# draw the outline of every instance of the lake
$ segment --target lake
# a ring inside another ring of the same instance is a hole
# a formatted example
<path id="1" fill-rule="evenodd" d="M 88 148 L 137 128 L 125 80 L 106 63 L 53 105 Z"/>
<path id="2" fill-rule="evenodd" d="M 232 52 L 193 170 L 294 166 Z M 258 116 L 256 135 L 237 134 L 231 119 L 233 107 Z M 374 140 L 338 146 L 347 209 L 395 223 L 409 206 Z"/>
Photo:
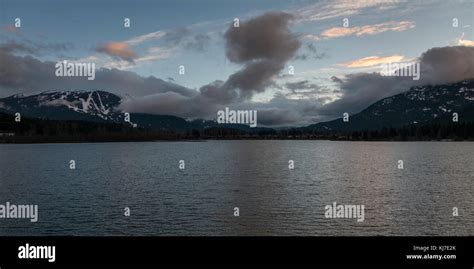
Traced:
<path id="1" fill-rule="evenodd" d="M 318 236 L 405 235 L 474 235 L 474 142 L 352 142 L 320 141 L 208 141 L 204 142 L 170 142 L 0 145 L 0 204 L 38 204 L 38 222 L 32 222 L 28 219 L 0 219 L 0 235 L 181 235 L 244 235 Z M 353 218 L 325 218 L 325 206 L 334 204 L 365 205 L 364 221 L 359 222 Z M 75 170 L 70 169 L 70 159 L 75 161 Z M 294 169 L 289 169 L 289 160 L 294 160 Z M 130 208 L 130 216 L 125 216 L 125 207 Z M 453 216 L 453 207 L 457 208 L 458 216 Z M 180 169 L 180 160 L 184 160 L 184 169 Z M 399 160 L 403 160 L 403 169 L 399 169 Z M 239 217 L 234 215 L 237 206 Z"/>

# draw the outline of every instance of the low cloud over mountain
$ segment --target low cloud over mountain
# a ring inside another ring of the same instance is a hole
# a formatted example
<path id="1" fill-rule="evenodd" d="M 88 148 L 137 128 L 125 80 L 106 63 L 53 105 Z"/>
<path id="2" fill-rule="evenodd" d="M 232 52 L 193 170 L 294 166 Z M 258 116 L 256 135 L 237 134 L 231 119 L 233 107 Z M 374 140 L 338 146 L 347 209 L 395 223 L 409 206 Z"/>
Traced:
<path id="1" fill-rule="evenodd" d="M 458 46 L 451 47 L 441 47 L 429 49 L 421 55 L 417 61 L 420 65 L 420 80 L 414 80 L 410 77 L 405 77 L 383 76 L 378 73 L 358 73 L 350 74 L 340 78 L 334 76 L 333 79 L 340 87 L 342 94 L 341 98 L 323 107 L 320 112 L 325 115 L 332 117 L 339 117 L 344 112 L 355 113 L 360 111 L 369 105 L 383 98 L 397 94 L 408 90 L 411 86 L 428 85 L 435 85 L 451 83 L 474 78 L 474 47 Z"/>

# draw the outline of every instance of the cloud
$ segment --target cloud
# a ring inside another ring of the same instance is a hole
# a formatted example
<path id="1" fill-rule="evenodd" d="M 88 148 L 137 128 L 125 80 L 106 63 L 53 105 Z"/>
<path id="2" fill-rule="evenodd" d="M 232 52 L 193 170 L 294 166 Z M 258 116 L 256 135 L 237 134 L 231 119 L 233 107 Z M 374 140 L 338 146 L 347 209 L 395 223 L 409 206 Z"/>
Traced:
<path id="1" fill-rule="evenodd" d="M 162 31 L 157 31 L 155 32 L 154 32 L 138 36 L 135 37 L 125 41 L 122 43 L 125 43 L 130 46 L 136 46 L 146 42 L 159 39 L 165 36 L 166 34 L 166 32 Z"/>
<path id="2" fill-rule="evenodd" d="M 313 43 L 306 43 L 304 47 L 304 52 L 294 57 L 295 60 L 303 60 L 317 59 L 317 60 L 325 58 L 327 55 L 326 53 L 322 52 L 323 53 L 318 52 L 318 51 Z"/>
<path id="3" fill-rule="evenodd" d="M 210 36 L 206 34 L 201 33 L 193 36 L 193 38 L 185 43 L 184 46 L 187 49 L 192 49 L 198 51 L 205 51 L 208 46 L 209 46 L 211 39 L 211 37 Z"/>
<path id="4" fill-rule="evenodd" d="M 340 116 L 342 112 L 358 112 L 381 98 L 401 92 L 416 84 L 442 83 L 472 77 L 472 53 L 467 46 L 461 47 L 435 48 L 424 53 L 418 60 L 422 67 L 421 81 L 414 81 L 410 78 L 384 77 L 376 73 L 355 73 L 333 79 L 333 83 L 340 88 L 340 100 L 332 101 L 331 97 L 337 91 L 315 84 L 310 75 L 300 76 L 304 79 L 283 82 L 275 86 L 276 80 L 288 61 L 300 58 L 318 57 L 322 54 L 311 44 L 302 43 L 298 40 L 301 36 L 290 31 L 289 27 L 294 17 L 286 13 L 271 12 L 241 22 L 240 27 L 235 29 L 231 24 L 224 34 L 226 56 L 238 70 L 227 78 L 214 81 L 198 89 L 190 89 L 176 84 L 169 80 L 165 81 L 154 77 L 143 77 L 135 73 L 116 69 L 129 67 L 136 63 L 152 61 L 168 57 L 169 53 L 168 47 L 176 48 L 172 44 L 179 44 L 180 48 L 187 48 L 197 50 L 205 50 L 213 41 L 208 34 L 201 34 L 189 31 L 185 28 L 174 31 L 160 31 L 140 36 L 121 42 L 115 42 L 121 46 L 99 46 L 104 54 L 112 56 L 115 64 L 96 70 L 96 78 L 93 82 L 82 78 L 58 78 L 54 76 L 54 63 L 20 55 L 32 52 L 31 48 L 5 44 L 0 49 L 0 95 L 34 92 L 45 90 L 106 90 L 126 97 L 120 107 L 123 111 L 157 114 L 168 114 L 190 118 L 214 118 L 217 110 L 226 106 L 236 109 L 257 109 L 259 113 L 259 124 L 273 126 L 296 125 L 307 124 Z M 348 35 L 359 36 L 375 34 L 388 31 L 401 31 L 405 28 L 409 29 L 411 24 L 390 22 L 349 28 L 349 32 L 340 34 L 337 30 L 326 32 L 326 36 L 316 36 L 316 38 L 333 38 Z M 375 66 L 382 62 L 403 60 L 402 56 L 397 55 L 373 56 L 342 63 L 350 68 Z M 251 97 L 268 90 L 270 86 L 278 89 L 273 99 L 265 102 L 253 102 Z M 139 47 L 144 49 L 138 56 L 134 52 L 140 44 L 157 39 L 163 47 Z M 109 60 L 109 56 L 98 54 L 93 55 Z"/>
<path id="5" fill-rule="evenodd" d="M 226 106 L 238 109 L 258 109 L 260 125 L 276 126 L 292 124 L 308 124 L 318 119 L 316 107 L 321 106 L 317 100 L 290 100 L 282 96 L 275 98 L 270 103 L 255 103 L 248 100 L 241 102 L 235 91 L 223 90 L 224 81 L 216 81 L 203 87 L 198 91 L 181 86 L 171 82 L 152 77 L 142 77 L 133 72 L 103 68 L 96 70 L 95 80 L 90 81 L 85 78 L 71 77 L 63 77 L 59 78 L 54 75 L 55 62 L 41 61 L 29 56 L 21 56 L 13 55 L 0 49 L 0 96 L 6 96 L 22 93 L 26 94 L 49 90 L 103 90 L 124 96 L 123 102 L 118 109 L 122 111 L 142 113 L 174 115 L 189 118 L 215 118 L 216 112 Z M 305 87 L 309 87 L 310 83 L 305 83 Z"/>
<path id="6" fill-rule="evenodd" d="M 69 50 L 73 48 L 73 45 L 70 43 L 64 43 L 52 42 L 48 43 L 38 42 L 33 42 L 29 40 L 25 39 L 20 42 L 13 40 L 6 41 L 5 43 L 0 44 L 0 50 L 10 53 L 15 53 L 35 55 L 42 55 L 48 53 L 57 53 Z"/>
<path id="7" fill-rule="evenodd" d="M 192 34 L 190 30 L 186 27 L 179 27 L 165 32 L 164 41 L 168 43 L 173 45 L 177 45 L 181 43 L 186 37 Z"/>
<path id="8" fill-rule="evenodd" d="M 337 97 L 338 89 L 331 89 L 326 86 L 322 86 L 308 80 L 300 80 L 302 81 L 288 82 L 285 83 L 282 88 L 287 90 L 287 92 L 278 93 L 286 98 L 293 100 L 304 100 L 302 99 L 311 100 L 316 100 L 322 104 L 328 103 Z"/>
<path id="9" fill-rule="evenodd" d="M 276 127 L 287 126 L 302 126 L 311 124 L 318 121 L 327 120 L 327 117 L 321 117 L 319 111 L 326 101 L 324 97 L 320 98 L 306 99 L 291 99 L 278 93 L 271 101 L 263 103 L 264 102 L 257 102 L 236 104 L 232 106 L 232 109 L 254 109 L 258 111 L 258 126 L 272 126 Z"/>
<path id="10" fill-rule="evenodd" d="M 264 59 L 278 59 L 282 60 L 289 59 L 300 46 L 297 36 L 290 32 L 288 25 L 289 21 L 294 17 L 290 14 L 281 12 L 270 12 L 241 23 L 239 27 L 230 26 L 224 35 L 226 42 L 226 54 L 230 61 L 237 63 L 244 63 L 255 60 Z"/>
<path id="11" fill-rule="evenodd" d="M 196 33 L 190 30 L 190 29 L 211 23 L 209 22 L 204 22 L 168 30 L 162 30 L 136 36 L 123 41 L 111 42 L 97 45 L 93 50 L 102 54 L 103 57 L 97 54 L 84 57 L 79 60 L 84 60 L 95 59 L 94 62 L 101 67 L 112 68 L 123 70 L 140 67 L 140 63 L 146 63 L 168 58 L 175 52 L 180 49 L 191 50 L 202 52 L 206 51 L 212 41 L 212 36 L 213 32 L 207 33 Z M 160 45 L 159 47 L 152 41 L 158 41 Z M 112 56 L 111 59 L 105 55 Z"/>
<path id="12" fill-rule="evenodd" d="M 272 79 L 283 69 L 287 61 L 292 58 L 301 45 L 296 35 L 291 32 L 288 27 L 289 21 L 293 19 L 293 16 L 287 13 L 279 12 L 270 12 L 241 23 L 239 27 L 230 26 L 224 35 L 226 42 L 226 54 L 228 59 L 234 63 L 244 64 L 243 68 L 229 77 L 223 87 L 234 89 L 239 89 L 243 97 L 249 97 L 255 92 L 261 92 L 270 84 Z"/>
<path id="13" fill-rule="evenodd" d="M 205 33 L 201 33 L 193 35 L 189 29 L 184 27 L 166 31 L 158 31 L 134 37 L 130 39 L 120 42 L 111 42 L 99 45 L 94 49 L 96 51 L 113 57 L 112 61 L 95 57 L 99 61 L 94 61 L 103 67 L 124 70 L 137 67 L 141 63 L 146 63 L 168 58 L 180 47 L 188 50 L 205 51 L 211 41 L 211 37 Z M 162 46 L 155 46 L 147 48 L 146 51 L 143 55 L 139 55 L 132 50 L 131 47 L 139 46 L 146 42 L 152 41 L 162 39 Z"/>
<path id="14" fill-rule="evenodd" d="M 334 27 L 326 30 L 321 33 L 320 36 L 325 39 L 328 39 L 342 37 L 353 35 L 359 36 L 368 35 L 374 35 L 389 31 L 394 31 L 398 32 L 407 30 L 415 27 L 415 23 L 411 21 L 402 21 L 398 22 L 394 21 L 389 21 L 391 22 L 386 22 L 378 24 L 369 25 L 352 27 Z"/>
<path id="15" fill-rule="evenodd" d="M 19 53 L 36 54 L 38 51 L 32 46 L 27 45 L 22 43 L 17 42 L 17 41 L 12 40 L 10 41 L 9 41 L 0 45 L 0 49 L 7 52 L 15 53 Z"/>
<path id="16" fill-rule="evenodd" d="M 266 87 L 272 84 L 273 80 L 284 67 L 287 61 L 292 58 L 300 46 L 297 36 L 290 32 L 288 25 L 293 16 L 289 14 L 280 12 L 270 12 L 241 23 L 237 29 L 230 25 L 224 36 L 226 43 L 226 56 L 232 63 L 243 64 L 243 68 L 233 74 L 225 81 L 215 81 L 200 88 L 198 94 L 191 96 L 183 97 L 173 93 L 162 93 L 137 99 L 126 100 L 121 106 L 122 109 L 133 112 L 143 112 L 157 114 L 169 112 L 183 117 L 212 117 L 218 109 L 230 104 L 238 104 L 249 100 L 255 93 L 264 91 Z M 180 43 L 183 39 L 183 35 L 187 34 L 187 30 L 181 30 L 168 37 L 172 41 Z M 169 103 L 173 106 L 165 105 Z M 168 108 L 173 109 L 168 112 Z"/>
<path id="17" fill-rule="evenodd" d="M 405 57 L 400 55 L 393 55 L 391 56 L 387 56 L 383 57 L 373 56 L 366 57 L 359 59 L 342 63 L 341 65 L 342 65 L 349 68 L 355 68 L 368 67 L 377 66 L 385 63 L 396 62 L 400 62 L 405 59 Z"/>
<path id="18" fill-rule="evenodd" d="M 341 78 L 337 77 L 333 77 L 333 81 L 337 83 L 341 91 L 342 95 L 339 99 L 326 105 L 319 111 L 321 115 L 331 118 L 340 117 L 345 112 L 351 113 L 351 114 L 360 112 L 371 104 L 383 98 L 394 95 L 407 90 L 412 86 L 420 82 L 418 82 L 406 77 L 396 77 L 382 76 L 378 73 L 357 73 L 353 74 L 349 74 Z"/>
<path id="19" fill-rule="evenodd" d="M 142 77 L 133 72 L 102 68 L 96 71 L 96 79 L 92 81 L 83 78 L 65 77 L 59 78 L 54 75 L 54 62 L 42 62 L 30 56 L 17 56 L 0 48 L 0 96 L 22 93 L 29 93 L 47 90 L 106 90 L 126 97 L 120 107 L 122 111 L 158 114 L 169 114 L 189 118 L 214 118 L 217 110 L 227 106 L 236 109 L 258 109 L 260 125 L 274 126 L 303 125 L 339 117 L 343 112 L 356 113 L 382 98 L 408 90 L 411 86 L 448 83 L 474 78 L 474 47 L 455 46 L 429 49 L 418 58 L 422 71 L 419 82 L 410 78 L 381 76 L 377 73 L 358 73 L 333 78 L 334 83 L 339 86 L 341 98 L 332 102 L 330 96 L 337 91 L 321 87 L 308 80 L 293 81 L 283 84 L 284 88 L 291 90 L 289 94 L 278 93 L 268 103 L 252 102 L 248 99 L 239 98 L 239 92 L 225 87 L 228 81 L 216 81 L 202 87 L 198 91 L 153 77 Z M 291 99 L 298 94 L 301 98 Z M 244 65 L 244 71 L 248 65 Z"/>
<path id="20" fill-rule="evenodd" d="M 17 28 L 12 24 L 4 24 L 2 27 L 3 31 L 8 33 L 12 33 L 16 32 L 18 28 Z"/>
<path id="21" fill-rule="evenodd" d="M 102 67 L 109 68 L 115 68 L 120 70 L 124 70 L 135 67 L 142 63 L 153 62 L 155 61 L 169 58 L 172 54 L 175 48 L 168 48 L 170 49 L 159 47 L 152 47 L 147 49 L 146 53 L 144 55 L 138 56 L 131 61 L 127 61 L 119 58 L 113 61 L 104 63 Z M 87 62 L 87 58 L 83 60 Z M 97 61 L 92 61 L 95 62 Z"/>
<path id="22" fill-rule="evenodd" d="M 166 49 L 162 47 L 154 46 L 147 49 L 144 55 L 139 55 L 132 50 L 131 47 L 139 46 L 146 42 L 157 40 L 163 38 L 168 34 L 164 31 L 156 31 L 148 34 L 140 35 L 124 41 L 118 42 L 111 42 L 99 45 L 94 49 L 95 51 L 113 57 L 112 61 L 93 56 L 91 56 L 97 60 L 95 62 L 106 68 L 115 68 L 123 70 L 135 67 L 140 63 L 144 63 L 169 58 L 174 48 L 168 48 Z M 86 57 L 86 59 L 92 57 Z"/>
<path id="23" fill-rule="evenodd" d="M 206 50 L 209 45 L 211 41 L 211 36 L 207 33 L 200 33 L 194 34 L 189 28 L 185 27 L 181 27 L 166 32 L 164 39 L 166 43 L 172 46 L 181 46 L 185 49 L 189 50 L 189 49 L 202 52 Z"/>
<path id="24" fill-rule="evenodd" d="M 104 53 L 110 56 L 119 58 L 126 61 L 131 62 L 137 57 L 136 53 L 129 49 L 129 45 L 127 43 L 121 42 L 110 42 L 105 44 L 99 45 L 96 47 L 95 51 L 102 53 Z"/>
<path id="25" fill-rule="evenodd" d="M 303 36 L 306 39 L 312 41 L 318 41 L 322 39 L 317 35 L 309 34 L 307 34 Z"/>
<path id="26" fill-rule="evenodd" d="M 22 56 L 14 55 L 0 48 L 0 84 L 0 96 L 6 96 L 21 93 L 33 93 L 48 90 L 103 90 L 122 95 L 142 96 L 160 93 L 170 92 L 171 91 L 186 97 L 196 94 L 196 90 L 189 89 L 182 86 L 153 77 L 143 77 L 133 72 L 103 68 L 96 70 L 95 80 L 88 80 L 82 77 L 55 77 L 55 62 L 44 62 L 36 59 L 30 56 Z"/>
<path id="27" fill-rule="evenodd" d="M 461 46 L 472 46 L 470 47 L 474 46 L 474 41 L 469 40 L 465 39 L 464 38 L 464 33 L 462 33 L 462 36 L 457 40 L 457 44 Z"/>
<path id="28" fill-rule="evenodd" d="M 450 47 L 438 47 L 430 49 L 423 53 L 420 58 L 420 64 L 422 71 L 421 77 L 425 79 L 428 83 L 433 84 L 454 83 L 463 80 L 474 78 L 474 47 L 462 46 L 454 46 Z"/>
<path id="29" fill-rule="evenodd" d="M 458 44 L 462 46 L 472 46 L 470 47 L 474 46 L 474 41 L 464 39 L 460 39 Z"/>
<path id="30" fill-rule="evenodd" d="M 293 82 L 289 82 L 285 83 L 285 87 L 293 91 L 303 89 L 317 88 L 317 85 L 309 83 L 309 81 L 307 80 L 302 80 L 304 81 Z"/>
<path id="31" fill-rule="evenodd" d="M 397 0 L 374 0 L 358 1 L 336 0 L 330 1 L 326 0 L 322 0 L 314 4 L 306 6 L 302 8 L 297 10 L 296 14 L 300 14 L 299 16 L 299 20 L 306 21 L 318 21 L 336 18 L 342 16 L 346 17 L 360 13 L 362 10 L 369 9 L 384 10 L 392 8 L 397 6 L 401 2 Z"/>
<path id="32" fill-rule="evenodd" d="M 215 81 L 200 88 L 196 95 L 183 97 L 175 93 L 160 93 L 140 98 L 131 98 L 123 102 L 120 108 L 132 112 L 139 112 L 155 114 L 171 113 L 178 116 L 198 118 L 199 117 L 211 117 L 215 115 L 216 111 L 226 105 L 242 103 L 250 99 L 255 93 L 264 91 L 266 87 L 272 84 L 273 80 L 284 67 L 285 63 L 291 58 L 300 46 L 297 36 L 290 32 L 288 25 L 289 21 L 293 18 L 290 14 L 278 12 L 270 12 L 241 23 L 237 29 L 230 25 L 224 36 L 226 43 L 226 56 L 232 63 L 243 64 L 243 68 L 233 74 L 225 81 Z M 188 33 L 185 28 L 174 32 L 167 37 L 168 42 L 182 43 Z"/>
<path id="33" fill-rule="evenodd" d="M 159 93 L 142 97 L 126 99 L 120 106 L 120 110 L 133 113 L 136 112 L 142 113 L 159 114 L 173 115 L 185 117 L 188 117 L 193 114 L 191 113 L 193 104 L 191 102 L 192 98 L 188 98 L 176 92 L 169 91 L 164 93 Z"/>
<path id="34" fill-rule="evenodd" d="M 403 77 L 383 76 L 378 73 L 356 73 L 347 75 L 343 77 L 333 77 L 333 81 L 339 85 L 342 94 L 341 98 L 322 107 L 320 111 L 321 116 L 334 117 L 340 117 L 343 112 L 356 113 L 367 107 L 371 104 L 383 98 L 397 94 L 406 91 L 413 86 L 447 84 L 469 79 L 474 79 L 474 47 L 458 46 L 452 47 L 439 47 L 430 49 L 423 53 L 417 60 L 420 65 L 420 80 L 414 80 L 410 77 Z"/>
<path id="35" fill-rule="evenodd" d="M 147 50 L 147 53 L 143 56 L 135 58 L 135 62 L 153 61 L 158 60 L 165 59 L 170 57 L 174 49 L 166 49 L 162 47 L 152 47 Z"/>

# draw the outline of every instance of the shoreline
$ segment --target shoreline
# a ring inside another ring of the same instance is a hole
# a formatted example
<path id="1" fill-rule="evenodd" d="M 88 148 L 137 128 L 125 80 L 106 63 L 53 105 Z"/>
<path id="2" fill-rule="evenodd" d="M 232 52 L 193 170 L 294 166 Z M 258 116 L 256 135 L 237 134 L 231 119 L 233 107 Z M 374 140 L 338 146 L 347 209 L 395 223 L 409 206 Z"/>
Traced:
<path id="1" fill-rule="evenodd" d="M 144 139 L 140 140 L 95 140 L 97 141 L 89 140 L 53 140 L 31 141 L 27 141 L 27 139 L 23 141 L 9 141 L 11 142 L 0 141 L 0 145 L 4 145 L 15 144 L 19 145 L 21 144 L 25 145 L 26 144 L 88 144 L 92 143 L 96 144 L 103 143 L 130 143 L 137 142 L 135 143 L 146 142 L 197 142 L 220 141 L 318 141 L 341 142 L 444 142 L 442 143 L 451 142 L 474 142 L 474 140 L 456 140 L 452 139 L 430 140 L 358 140 L 336 139 L 311 139 L 305 138 L 295 139 L 273 138 L 248 138 L 244 139 L 240 138 L 224 138 L 220 139 L 212 138 L 204 138 L 202 139 L 152 139 L 148 140 Z"/>

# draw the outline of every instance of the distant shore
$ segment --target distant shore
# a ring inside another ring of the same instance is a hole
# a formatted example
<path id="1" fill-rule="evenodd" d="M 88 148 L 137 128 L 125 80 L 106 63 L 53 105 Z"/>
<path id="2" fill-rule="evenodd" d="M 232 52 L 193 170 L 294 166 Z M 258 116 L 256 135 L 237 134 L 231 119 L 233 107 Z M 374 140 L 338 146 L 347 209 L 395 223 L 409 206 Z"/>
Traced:
<path id="1" fill-rule="evenodd" d="M 343 141 L 474 141 L 474 121 L 451 122 L 447 121 L 397 126 L 368 126 L 364 127 L 360 126 L 344 127 L 337 129 L 323 129 L 315 127 L 291 127 L 278 129 L 264 128 L 245 128 L 239 125 L 207 126 L 202 126 L 194 128 L 186 128 L 186 126 L 169 126 L 165 124 L 160 128 L 133 127 L 127 124 L 82 121 L 72 120 L 57 120 L 24 118 L 19 122 L 14 122 L 10 115 L 0 113 L 0 144 L 67 143 L 91 143 L 116 142 L 182 141 L 231 140 L 318 140 Z"/>
<path id="2" fill-rule="evenodd" d="M 294 138 L 272 137 L 265 137 L 215 138 L 211 137 L 199 138 L 157 138 L 135 137 L 122 137 L 112 138 L 97 137 L 93 138 L 81 137 L 83 138 L 75 137 L 12 137 L 8 138 L 0 138 L 0 144 L 27 144 L 68 143 L 105 143 L 128 142 L 203 142 L 215 140 L 269 140 L 290 141 L 294 140 L 315 141 L 336 141 L 359 142 L 474 142 L 474 140 L 450 139 L 423 139 L 419 140 L 413 139 L 384 139 L 362 140 L 356 140 L 337 138 L 338 139 L 330 138 Z"/>

